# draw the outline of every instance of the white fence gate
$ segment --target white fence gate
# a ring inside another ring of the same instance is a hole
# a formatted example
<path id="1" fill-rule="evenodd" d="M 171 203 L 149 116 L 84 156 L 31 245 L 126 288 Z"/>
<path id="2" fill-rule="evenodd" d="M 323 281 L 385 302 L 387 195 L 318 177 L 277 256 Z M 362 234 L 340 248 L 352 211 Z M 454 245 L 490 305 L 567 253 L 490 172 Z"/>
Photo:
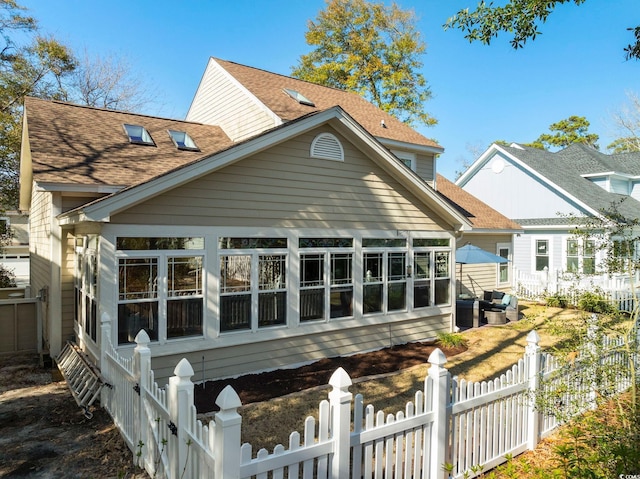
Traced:
<path id="1" fill-rule="evenodd" d="M 193 369 L 186 359 L 180 360 L 166 388 L 159 388 L 154 380 L 147 334 L 142 330 L 137 336 L 133 359 L 121 359 L 110 343 L 103 353 L 102 373 L 114 387 L 103 391 L 102 405 L 110 412 L 133 453 L 134 460 L 154 477 L 235 479 L 246 478 L 374 478 L 386 477 L 403 478 L 446 479 L 449 475 L 444 466 L 448 464 L 453 478 L 474 477 L 482 467 L 485 471 L 506 461 L 505 454 L 516 455 L 534 446 L 558 425 L 558 418 L 535 409 L 534 396 L 542 389 L 575 383 L 584 385 L 577 392 L 565 387 L 562 402 L 578 406 L 576 412 L 593 406 L 596 382 L 584 380 L 588 372 L 578 358 L 570 367 L 541 351 L 536 331 L 529 333 L 524 356 L 507 373 L 492 381 L 476 383 L 452 378 L 444 365 L 447 359 L 439 349 L 429 357 L 430 366 L 423 387 L 402 411 L 390 415 L 366 405 L 361 394 L 353 398 L 349 390 L 352 381 L 341 367 L 331 377 L 328 398 L 319 404 L 318 419 L 307 417 L 303 434 L 291 432 L 287 447 L 277 444 L 272 452 L 262 449 L 254 453 L 250 444 L 241 445 L 241 417 L 237 411 L 241 404 L 238 396 L 229 385 L 222 391 L 215 402 L 221 409 L 207 425 L 197 420 L 194 399 Z M 624 365 L 628 358 L 618 352 L 620 344 L 606 340 L 604 346 L 609 352 L 600 356 L 609 365 Z M 629 378 L 622 375 L 614 386 L 617 391 L 629 386 Z M 108 341 L 111 326 L 106 316 L 103 320 L 103 340 Z"/>

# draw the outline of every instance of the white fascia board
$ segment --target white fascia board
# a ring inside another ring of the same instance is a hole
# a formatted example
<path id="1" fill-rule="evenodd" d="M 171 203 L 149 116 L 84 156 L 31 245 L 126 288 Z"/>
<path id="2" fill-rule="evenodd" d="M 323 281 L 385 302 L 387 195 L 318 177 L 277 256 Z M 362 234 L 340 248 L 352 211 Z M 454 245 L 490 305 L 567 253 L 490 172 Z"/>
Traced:
<path id="1" fill-rule="evenodd" d="M 420 145 L 413 143 L 394 140 L 382 137 L 375 137 L 378 141 L 388 148 L 393 149 L 407 150 L 418 153 L 433 154 L 441 154 L 446 150 L 442 147 L 436 147 L 432 146 Z"/>
<path id="2" fill-rule="evenodd" d="M 339 120 L 348 127 L 348 131 L 355 134 L 372 150 L 377 154 L 370 157 L 370 158 L 384 168 L 389 173 L 396 178 L 400 178 L 404 186 L 419 198 L 426 202 L 429 206 L 434 207 L 435 211 L 450 218 L 454 227 L 460 231 L 472 230 L 472 225 L 467 218 L 462 215 L 445 201 L 423 180 L 400 163 L 392 153 L 382 144 L 375 138 L 368 133 L 361 125 L 348 115 L 343 115 Z M 379 162 L 377 158 L 385 159 Z"/>
<path id="3" fill-rule="evenodd" d="M 622 179 L 631 180 L 635 180 L 640 179 L 640 175 L 635 175 L 613 171 L 609 171 L 605 172 L 595 173 L 584 174 L 580 175 L 584 178 L 610 177 L 614 177 Z"/>

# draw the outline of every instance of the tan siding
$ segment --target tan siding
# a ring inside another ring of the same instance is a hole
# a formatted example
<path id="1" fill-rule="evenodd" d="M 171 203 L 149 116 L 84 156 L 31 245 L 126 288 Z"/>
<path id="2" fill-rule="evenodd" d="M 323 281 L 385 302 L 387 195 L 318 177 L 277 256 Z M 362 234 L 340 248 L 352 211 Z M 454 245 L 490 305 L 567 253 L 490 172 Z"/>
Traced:
<path id="1" fill-rule="evenodd" d="M 257 103 L 251 100 L 250 94 L 242 90 L 235 81 L 231 80 L 217 65 L 209 63 L 187 116 L 186 120 L 220 126 L 233 141 L 240 141 L 275 126 L 274 118 Z"/>
<path id="2" fill-rule="evenodd" d="M 51 278 L 50 249 L 49 243 L 52 205 L 51 200 L 51 194 L 46 192 L 38 191 L 34 188 L 33 198 L 31 203 L 30 216 L 30 278 L 32 289 L 36 295 L 43 287 L 49 287 Z M 48 338 L 49 324 L 46 303 L 42 302 L 40 306 L 42 310 L 43 329 L 45 345 L 47 345 Z"/>
<path id="3" fill-rule="evenodd" d="M 152 365 L 159 383 L 165 383 L 172 374 L 178 361 L 184 356 L 190 361 L 195 371 L 194 380 L 199 380 L 203 377 L 202 366 L 204 356 L 205 378 L 210 379 L 232 377 L 252 372 L 258 372 L 307 363 L 329 357 L 354 354 L 358 352 L 373 350 L 408 342 L 429 340 L 435 338 L 438 332 L 448 331 L 448 324 L 443 316 L 434 316 L 394 323 L 385 323 L 324 333 L 296 337 L 238 346 L 228 347 L 190 353 L 153 358 Z"/>
<path id="4" fill-rule="evenodd" d="M 469 264 L 465 265 L 456 265 L 456 276 L 459 281 L 462 273 L 462 293 L 470 294 L 473 296 L 482 297 L 484 291 L 497 289 L 497 273 L 498 269 L 497 264 Z M 470 243 L 491 253 L 496 254 L 497 248 L 497 243 L 511 243 L 511 235 L 476 235 L 478 236 L 465 235 L 457 246 L 458 248 Z M 510 290 L 509 286 L 499 288 L 505 290 Z M 458 291 L 460 291 L 460 285 L 458 285 Z"/>
<path id="5" fill-rule="evenodd" d="M 97 195 L 95 196 L 64 196 L 62 199 L 62 211 L 65 212 L 88 203 L 105 195 Z"/>
<path id="6" fill-rule="evenodd" d="M 62 310 L 62 340 L 72 339 L 75 335 L 74 328 L 74 320 L 75 298 L 74 290 L 75 256 L 75 238 L 70 231 L 63 230 L 62 246 L 63 248 L 62 254 L 61 275 L 61 286 L 62 300 L 61 304 Z"/>
<path id="7" fill-rule="evenodd" d="M 324 128 L 297 138 L 225 168 L 218 172 L 192 182 L 114 216 L 112 223 L 230 226 L 308 227 L 431 230 L 444 229 L 444 224 L 423 203 L 413 196 L 397 181 L 342 138 L 345 155 L 345 162 L 309 158 L 309 148 L 314 136 L 323 131 L 330 131 L 339 137 L 335 131 Z"/>

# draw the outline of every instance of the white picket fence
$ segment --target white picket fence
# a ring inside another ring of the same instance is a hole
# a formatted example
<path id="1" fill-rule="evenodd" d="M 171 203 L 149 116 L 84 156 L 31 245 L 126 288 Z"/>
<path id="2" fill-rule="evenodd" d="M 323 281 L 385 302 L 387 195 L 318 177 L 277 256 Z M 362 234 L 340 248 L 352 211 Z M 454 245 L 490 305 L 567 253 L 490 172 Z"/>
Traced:
<path id="1" fill-rule="evenodd" d="M 603 382 L 593 380 L 578 358 L 572 365 L 563 365 L 551 355 L 541 352 L 537 332 L 529 333 L 524 356 L 507 373 L 492 381 L 475 383 L 452 377 L 445 367 L 446 357 L 437 349 L 428 359 L 430 364 L 423 388 L 415 393 L 414 401 L 407 403 L 404 411 L 388 414 L 365 405 L 363 397 L 349 392 L 352 380 L 341 367 L 331 376 L 329 398 L 320 403 L 317 418 L 307 417 L 302 435 L 292 431 L 288 446 L 276 445 L 272 452 L 262 449 L 254 453 L 250 444 L 241 444 L 241 418 L 237 410 L 241 405 L 238 394 L 228 385 L 215 400 L 220 409 L 208 425 L 197 420 L 194 399 L 193 369 L 186 359 L 180 360 L 166 388 L 159 388 L 154 381 L 148 335 L 140 330 L 133 358 L 123 359 L 108 341 L 102 357 L 102 373 L 113 387 L 103 390 L 102 405 L 109 411 L 133 453 L 134 461 L 155 478 L 185 479 L 206 477 L 218 479 L 271 478 L 411 478 L 438 479 L 472 477 L 504 462 L 507 454 L 516 455 L 534 447 L 559 424 L 560 416 L 543 413 L 536 408 L 534 399 L 541 389 L 553 390 L 557 385 L 582 385 L 581 389 L 563 387 L 557 408 L 572 405 L 576 413 L 593 407 L 597 388 Z M 610 366 L 625 369 L 626 357 L 620 353 L 620 344 L 607 340 L 597 354 Z M 619 391 L 629 386 L 629 377 L 622 373 L 613 385 L 604 385 Z M 103 317 L 104 339 L 110 330 L 109 318 Z M 451 473 L 445 471 L 445 464 L 450 465 Z"/>
<path id="2" fill-rule="evenodd" d="M 621 311 L 634 311 L 637 298 L 634 294 L 629 275 L 606 276 L 608 275 L 576 277 L 558 270 L 552 272 L 547 270 L 534 273 L 525 273 L 515 269 L 513 282 L 515 294 L 522 299 L 534 301 L 544 300 L 547 295 L 563 294 L 572 304 L 576 304 L 581 293 L 586 291 L 601 292 L 609 302 Z M 640 286 L 640 278 L 636 278 L 635 284 Z"/>

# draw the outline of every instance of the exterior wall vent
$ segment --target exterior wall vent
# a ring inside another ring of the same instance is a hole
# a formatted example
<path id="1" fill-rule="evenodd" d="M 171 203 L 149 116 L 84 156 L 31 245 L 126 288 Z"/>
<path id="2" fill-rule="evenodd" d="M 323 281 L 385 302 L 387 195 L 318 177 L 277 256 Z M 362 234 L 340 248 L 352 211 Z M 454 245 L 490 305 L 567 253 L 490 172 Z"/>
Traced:
<path id="1" fill-rule="evenodd" d="M 311 145 L 310 156 L 313 158 L 318 158 L 337 161 L 344 161 L 344 152 L 341 143 L 333 134 L 327 133 L 321 133 L 315 137 Z"/>

